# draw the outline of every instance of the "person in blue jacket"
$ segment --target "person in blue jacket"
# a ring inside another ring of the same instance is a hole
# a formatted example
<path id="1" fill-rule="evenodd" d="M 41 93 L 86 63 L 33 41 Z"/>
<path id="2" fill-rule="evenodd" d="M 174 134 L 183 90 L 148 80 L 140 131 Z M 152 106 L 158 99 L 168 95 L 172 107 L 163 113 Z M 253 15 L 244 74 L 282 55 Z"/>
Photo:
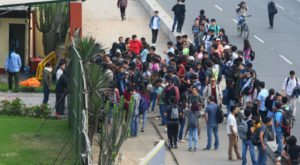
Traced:
<path id="1" fill-rule="evenodd" d="M 161 20 L 158 14 L 160 13 L 157 11 L 155 11 L 154 14 L 155 15 L 151 17 L 150 23 L 149 25 L 152 31 L 152 45 L 155 46 L 156 44 L 156 43 L 158 32 L 160 28 L 160 24 Z"/>
<path id="2" fill-rule="evenodd" d="M 5 67 L 5 71 L 8 72 L 8 77 L 9 89 L 11 92 L 12 88 L 12 79 L 14 76 L 15 84 L 15 92 L 18 92 L 18 86 L 19 80 L 18 73 L 20 70 L 22 66 L 22 64 L 21 60 L 20 55 L 18 55 L 15 51 L 15 46 L 11 45 L 9 50 L 9 54 L 6 59 Z"/>

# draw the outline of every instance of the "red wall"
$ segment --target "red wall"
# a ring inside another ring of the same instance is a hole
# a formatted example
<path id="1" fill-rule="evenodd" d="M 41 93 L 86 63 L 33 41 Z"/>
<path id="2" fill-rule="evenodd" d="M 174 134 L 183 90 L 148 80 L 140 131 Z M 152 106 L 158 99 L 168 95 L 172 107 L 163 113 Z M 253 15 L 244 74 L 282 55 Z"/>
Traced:
<path id="1" fill-rule="evenodd" d="M 70 37 L 72 37 L 73 36 L 75 31 L 76 31 L 76 29 L 80 28 L 80 38 L 82 34 L 82 3 L 80 2 L 70 2 L 70 20 L 69 18 L 70 23 L 69 26 L 70 24 Z"/>

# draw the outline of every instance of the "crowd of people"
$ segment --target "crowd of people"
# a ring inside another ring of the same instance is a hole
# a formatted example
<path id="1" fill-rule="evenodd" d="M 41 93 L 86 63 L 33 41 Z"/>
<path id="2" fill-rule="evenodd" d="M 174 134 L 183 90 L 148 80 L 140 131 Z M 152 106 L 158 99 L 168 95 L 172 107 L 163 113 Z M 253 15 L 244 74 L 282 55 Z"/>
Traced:
<path id="1" fill-rule="evenodd" d="M 278 145 L 276 155 L 286 157 L 291 164 L 297 164 L 300 150 L 296 143 L 296 138 L 291 133 L 296 114 L 296 100 L 299 94 L 299 82 L 293 70 L 284 81 L 281 92 L 273 89 L 267 89 L 264 81 L 259 80 L 253 65 L 255 58 L 255 53 L 249 41 L 244 38 L 242 50 L 230 43 L 225 31 L 214 18 L 210 19 L 205 15 L 205 11 L 201 10 L 200 15 L 195 18 L 192 33 L 193 42 L 190 42 L 187 35 L 178 35 L 175 41 L 166 43 L 166 49 L 163 56 L 156 53 L 156 43 L 160 26 L 160 18 L 157 10 L 151 18 L 149 25 L 152 31 L 152 44 L 151 46 L 143 36 L 140 41 L 136 35 L 127 38 L 119 37 L 119 41 L 113 43 L 111 48 L 108 52 L 102 51 L 95 60 L 97 64 L 102 65 L 108 78 L 113 84 L 112 90 L 107 98 L 114 104 L 118 104 L 122 95 L 126 100 L 125 107 L 128 116 L 128 106 L 132 96 L 135 100 L 130 132 L 132 137 L 138 135 L 139 120 L 142 120 L 141 132 L 145 132 L 146 117 L 148 113 L 153 113 L 157 104 L 161 117 L 161 125 L 165 127 L 169 140 L 168 145 L 170 149 L 178 147 L 177 143 L 185 140 L 184 136 L 189 132 L 189 151 L 197 151 L 197 142 L 201 134 L 201 127 L 200 120 L 203 116 L 207 125 L 207 144 L 204 150 L 211 150 L 212 132 L 215 137 L 214 150 L 219 148 L 218 124 L 220 124 L 218 117 L 222 107 L 226 106 L 227 116 L 227 132 L 229 141 L 228 160 L 234 160 L 232 152 L 233 147 L 237 158 L 241 160 L 243 165 L 247 163 L 246 154 L 249 149 L 253 164 L 265 165 L 267 160 L 267 150 L 266 143 L 275 139 Z M 177 32 L 181 33 L 185 15 L 185 6 L 183 0 L 178 0 L 177 4 L 172 8 L 175 14 L 173 29 L 174 32 L 177 22 Z M 241 155 L 238 146 L 238 138 L 242 139 L 242 153 Z M 256 159 L 254 147 L 258 149 L 258 158 Z M 221 83 L 226 83 L 226 89 L 221 88 Z M 241 4 L 241 9 L 244 10 L 245 6 Z M 242 113 L 242 119 L 238 120 Z"/>

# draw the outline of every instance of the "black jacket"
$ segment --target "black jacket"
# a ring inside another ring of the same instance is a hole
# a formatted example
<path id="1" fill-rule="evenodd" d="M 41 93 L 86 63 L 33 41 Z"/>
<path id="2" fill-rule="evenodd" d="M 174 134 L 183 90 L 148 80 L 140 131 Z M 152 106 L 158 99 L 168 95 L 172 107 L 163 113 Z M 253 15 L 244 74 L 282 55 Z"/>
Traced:
<path id="1" fill-rule="evenodd" d="M 271 14 L 276 14 L 277 13 L 277 9 L 274 2 L 272 1 L 271 0 L 268 4 L 268 13 Z"/>
<path id="2" fill-rule="evenodd" d="M 65 74 L 62 74 L 58 81 L 56 85 L 56 93 L 64 93 L 67 89 L 68 83 L 67 85 L 67 80 Z"/>
<path id="3" fill-rule="evenodd" d="M 178 17 L 182 18 L 185 17 L 186 7 L 185 9 L 185 4 L 177 4 L 173 6 L 172 11 L 173 11 L 175 16 Z"/>

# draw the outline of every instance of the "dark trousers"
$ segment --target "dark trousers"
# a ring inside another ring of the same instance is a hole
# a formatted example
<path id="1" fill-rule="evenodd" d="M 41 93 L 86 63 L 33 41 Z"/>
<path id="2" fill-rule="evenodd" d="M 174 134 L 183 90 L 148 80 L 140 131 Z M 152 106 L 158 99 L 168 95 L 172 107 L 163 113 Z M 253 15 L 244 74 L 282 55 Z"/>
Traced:
<path id="1" fill-rule="evenodd" d="M 126 8 L 120 7 L 120 11 L 122 20 L 124 20 L 125 16 L 125 12 Z"/>
<path id="2" fill-rule="evenodd" d="M 172 32 L 174 32 L 176 26 L 178 21 L 178 19 L 175 15 L 174 18 L 174 20 L 172 28 Z M 178 29 L 178 26 L 177 27 Z"/>
<path id="3" fill-rule="evenodd" d="M 152 43 L 155 44 L 156 42 L 158 33 L 158 29 L 152 29 Z"/>
<path id="4" fill-rule="evenodd" d="M 18 92 L 18 85 L 19 81 L 18 72 L 10 72 L 9 71 L 8 76 L 9 90 L 12 90 L 12 79 L 14 76 L 15 84 L 15 91 Z"/>
<path id="5" fill-rule="evenodd" d="M 262 121 L 263 122 L 266 120 L 268 111 L 264 111 L 260 110 L 259 111 Z"/>
<path id="6" fill-rule="evenodd" d="M 43 86 L 44 97 L 43 100 L 43 104 L 48 104 L 49 97 L 50 91 L 49 87 L 45 86 Z"/>
<path id="7" fill-rule="evenodd" d="M 179 17 L 178 20 L 177 32 L 181 32 L 182 30 L 182 29 L 184 22 L 185 18 L 183 17 Z"/>
<path id="8" fill-rule="evenodd" d="M 168 135 L 169 143 L 170 147 L 173 147 L 174 144 L 176 146 L 177 145 L 177 141 L 178 133 L 179 125 L 177 124 L 168 125 L 170 124 L 167 125 Z"/>
<path id="9" fill-rule="evenodd" d="M 269 21 L 270 27 L 273 27 L 274 18 L 275 14 L 269 13 Z"/>
<path id="10" fill-rule="evenodd" d="M 63 93 L 56 93 L 56 113 L 58 113 L 60 115 L 64 115 L 65 100 L 65 94 Z"/>

